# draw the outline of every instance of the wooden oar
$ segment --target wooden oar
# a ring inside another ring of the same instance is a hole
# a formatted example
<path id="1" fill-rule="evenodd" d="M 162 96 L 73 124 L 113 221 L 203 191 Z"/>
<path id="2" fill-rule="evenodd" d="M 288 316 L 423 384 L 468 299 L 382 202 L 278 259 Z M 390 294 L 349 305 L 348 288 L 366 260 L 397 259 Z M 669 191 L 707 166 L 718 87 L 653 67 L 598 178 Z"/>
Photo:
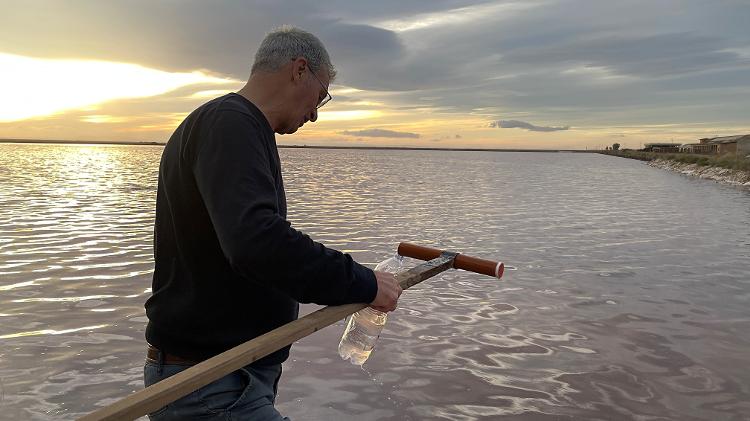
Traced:
<path id="1" fill-rule="evenodd" d="M 349 304 L 338 306 L 328 306 L 305 316 L 202 362 L 81 418 L 80 421 L 107 420 L 130 420 L 146 415 L 206 385 L 275 351 L 338 321 L 368 306 L 367 304 Z M 486 273 L 487 267 L 502 268 L 503 264 L 401 242 L 399 253 L 403 255 L 429 261 L 396 275 L 402 289 L 406 289 L 452 267 L 461 259 L 463 269 L 470 270 L 479 269 Z"/>

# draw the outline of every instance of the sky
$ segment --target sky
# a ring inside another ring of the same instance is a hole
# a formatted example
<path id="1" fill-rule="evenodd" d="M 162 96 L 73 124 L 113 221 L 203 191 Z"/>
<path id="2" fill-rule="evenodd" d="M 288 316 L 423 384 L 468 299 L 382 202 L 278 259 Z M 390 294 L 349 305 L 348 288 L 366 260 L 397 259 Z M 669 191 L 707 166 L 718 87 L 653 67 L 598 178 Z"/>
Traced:
<path id="1" fill-rule="evenodd" d="M 317 34 L 328 50 L 339 75 L 330 88 L 333 100 L 320 110 L 318 121 L 292 135 L 276 136 L 280 145 L 391 146 L 463 148 L 588 149 L 618 144 L 635 149 L 647 142 L 695 142 L 698 138 L 750 133 L 750 0 L 623 0 L 619 1 L 583 0 L 465 1 L 461 0 L 297 1 L 219 1 L 187 0 L 73 1 L 7 0 L 0 3 L 0 138 L 165 142 L 183 118 L 202 103 L 244 86 L 257 48 L 267 31 L 286 23 Z"/>

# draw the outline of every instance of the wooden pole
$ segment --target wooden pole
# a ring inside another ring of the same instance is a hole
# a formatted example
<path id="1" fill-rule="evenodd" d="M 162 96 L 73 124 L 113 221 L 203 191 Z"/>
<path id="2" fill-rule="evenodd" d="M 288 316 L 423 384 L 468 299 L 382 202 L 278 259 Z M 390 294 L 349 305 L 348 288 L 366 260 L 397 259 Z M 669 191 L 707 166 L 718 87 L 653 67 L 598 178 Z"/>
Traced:
<path id="1" fill-rule="evenodd" d="M 275 351 L 338 321 L 368 306 L 367 304 L 350 304 L 338 306 L 329 306 L 305 316 L 202 362 L 81 418 L 80 421 L 109 420 L 131 420 L 148 414 L 210 383 Z M 443 253 L 436 258 L 397 275 L 396 278 L 404 290 L 452 267 L 456 253 Z"/>

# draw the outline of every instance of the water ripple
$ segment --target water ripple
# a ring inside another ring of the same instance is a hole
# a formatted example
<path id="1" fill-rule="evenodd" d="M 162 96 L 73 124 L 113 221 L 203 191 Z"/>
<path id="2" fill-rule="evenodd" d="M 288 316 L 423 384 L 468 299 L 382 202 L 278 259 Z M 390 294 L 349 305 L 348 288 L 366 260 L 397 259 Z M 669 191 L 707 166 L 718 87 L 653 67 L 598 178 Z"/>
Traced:
<path id="1" fill-rule="evenodd" d="M 342 321 L 296 343 L 284 370 L 277 407 L 293 419 L 442 420 L 509 419 L 527 420 L 740 419 L 750 412 L 750 375 L 748 371 L 750 340 L 750 196 L 746 191 L 681 177 L 631 161 L 598 155 L 281 149 L 291 223 L 317 240 L 348 252 L 371 267 L 394 252 L 399 241 L 410 241 L 506 261 L 506 277 L 501 281 L 460 271 L 448 271 L 405 292 L 363 371 L 338 358 L 335 349 L 344 326 Z M 145 318 L 143 304 L 151 292 L 153 211 L 160 147 L 17 145 L 0 145 L 0 382 L 3 416 L 12 419 L 72 419 L 141 388 Z M 318 307 L 303 306 L 303 313 Z"/>

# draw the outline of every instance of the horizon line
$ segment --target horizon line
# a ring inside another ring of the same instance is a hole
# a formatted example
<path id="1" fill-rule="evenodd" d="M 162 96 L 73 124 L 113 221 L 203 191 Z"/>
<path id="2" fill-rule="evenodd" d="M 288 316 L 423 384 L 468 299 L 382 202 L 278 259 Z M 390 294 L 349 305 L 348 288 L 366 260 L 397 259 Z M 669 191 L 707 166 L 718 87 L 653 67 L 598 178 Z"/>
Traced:
<path id="1" fill-rule="evenodd" d="M 305 144 L 283 145 L 276 144 L 278 148 L 305 149 L 351 149 L 374 150 L 423 150 L 446 151 L 470 151 L 493 152 L 574 152 L 578 153 L 595 152 L 599 150 L 593 149 L 534 149 L 512 148 L 453 148 L 397 146 L 361 146 L 309 145 Z M 165 146 L 167 142 L 149 141 L 94 141 L 51 139 L 22 139 L 0 138 L 0 143 L 41 144 L 87 145 L 116 145 Z"/>

